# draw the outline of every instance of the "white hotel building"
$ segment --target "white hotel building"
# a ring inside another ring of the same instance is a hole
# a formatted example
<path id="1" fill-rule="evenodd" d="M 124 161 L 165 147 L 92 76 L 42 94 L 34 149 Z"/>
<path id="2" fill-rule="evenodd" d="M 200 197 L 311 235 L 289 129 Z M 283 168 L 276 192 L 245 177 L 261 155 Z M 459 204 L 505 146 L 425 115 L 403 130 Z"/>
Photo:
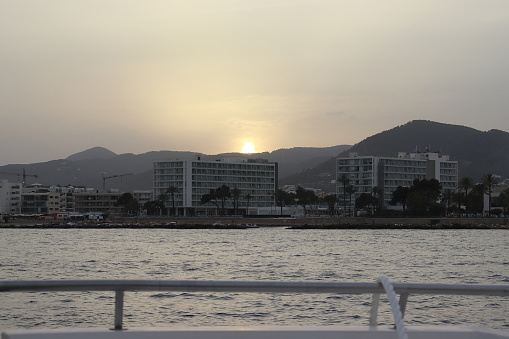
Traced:
<path id="1" fill-rule="evenodd" d="M 274 205 L 274 194 L 278 187 L 278 163 L 270 163 L 264 159 L 225 158 L 215 161 L 203 161 L 198 157 L 193 160 L 172 160 L 158 161 L 154 163 L 154 200 L 166 193 L 168 187 L 177 187 L 177 191 L 174 195 L 174 202 L 177 215 L 198 216 L 215 215 L 217 211 L 215 206 L 211 203 L 201 204 L 202 196 L 219 187 L 225 185 L 232 189 L 236 188 L 240 190 L 238 213 L 252 214 L 246 210 L 248 206 L 254 210 L 263 207 L 270 207 Z M 167 194 L 166 205 L 170 209 L 173 203 L 171 195 Z M 229 198 L 226 206 L 229 210 L 233 210 L 233 198 Z M 245 196 L 249 194 L 249 202 Z"/>
<path id="2" fill-rule="evenodd" d="M 408 154 L 404 152 L 398 152 L 398 158 L 367 156 L 360 156 L 356 153 L 351 153 L 348 158 L 338 158 L 336 170 L 337 178 L 337 194 L 340 201 L 340 206 L 343 206 L 343 185 L 339 180 L 344 173 L 348 178 L 356 190 L 355 196 L 352 197 L 352 204 L 361 193 L 371 193 L 374 187 L 378 187 L 383 192 L 384 200 L 384 205 L 387 206 L 392 197 L 392 193 L 398 186 L 409 187 L 412 185 L 414 179 L 437 179 L 441 184 L 443 190 L 456 190 L 458 183 L 458 165 L 457 161 L 451 161 L 448 155 L 443 155 L 437 152 L 418 152 Z M 346 204 L 350 203 L 350 197 L 346 193 Z"/>

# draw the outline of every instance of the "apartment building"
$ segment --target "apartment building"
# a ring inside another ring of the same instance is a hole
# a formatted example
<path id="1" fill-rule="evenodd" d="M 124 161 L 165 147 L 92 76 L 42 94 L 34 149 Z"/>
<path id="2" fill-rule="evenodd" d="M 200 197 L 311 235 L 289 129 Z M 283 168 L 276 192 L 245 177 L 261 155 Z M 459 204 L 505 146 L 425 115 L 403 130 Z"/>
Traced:
<path id="1" fill-rule="evenodd" d="M 406 187 L 410 187 L 415 179 L 437 179 L 445 190 L 456 190 L 458 182 L 458 165 L 457 161 L 451 161 L 449 156 L 435 152 L 419 152 L 411 153 L 399 152 L 397 157 L 392 158 L 388 157 L 360 156 L 356 153 L 352 153 L 346 158 L 337 158 L 337 189 L 336 189 L 341 206 L 344 204 L 354 203 L 356 197 L 362 193 L 371 193 L 376 186 L 383 194 L 383 201 L 386 207 L 392 198 L 391 194 L 399 186 Z M 344 175 L 349 180 L 349 184 L 354 186 L 356 191 L 351 200 L 349 194 L 344 194 L 344 186 L 341 179 Z"/>
<path id="2" fill-rule="evenodd" d="M 96 190 L 87 190 L 87 191 L 74 194 L 74 208 L 75 212 L 83 214 L 89 213 L 108 214 L 121 214 L 123 206 L 116 206 L 117 202 L 123 193 L 108 191 L 108 192 Z"/>
<path id="3" fill-rule="evenodd" d="M 278 186 L 278 163 L 270 163 L 264 159 L 225 158 L 215 161 L 203 161 L 198 157 L 193 160 L 175 160 L 159 161 L 154 163 L 154 199 L 166 195 L 166 207 L 175 207 L 177 215 L 214 215 L 217 211 L 213 204 L 201 204 L 201 199 L 204 194 L 208 194 L 211 190 L 225 185 L 232 189 L 236 188 L 240 191 L 238 213 L 245 213 L 247 208 L 270 207 L 274 205 L 274 193 Z M 166 192 L 170 186 L 178 188 L 173 194 L 173 198 Z M 233 210 L 232 199 L 229 199 L 227 209 Z"/>
<path id="4" fill-rule="evenodd" d="M 132 194 L 133 194 L 133 196 L 138 202 L 142 207 L 146 202 L 147 202 L 151 201 L 153 197 L 153 191 L 151 190 L 134 190 Z"/>
<path id="5" fill-rule="evenodd" d="M 58 193 L 49 191 L 48 189 L 39 189 L 32 192 L 22 193 L 21 196 L 21 214 L 41 214 L 56 213 L 60 211 L 60 198 Z"/>
<path id="6" fill-rule="evenodd" d="M 22 183 L 12 183 L 7 180 L 0 180 L 0 214 L 15 214 L 20 213 L 21 209 L 21 195 Z"/>

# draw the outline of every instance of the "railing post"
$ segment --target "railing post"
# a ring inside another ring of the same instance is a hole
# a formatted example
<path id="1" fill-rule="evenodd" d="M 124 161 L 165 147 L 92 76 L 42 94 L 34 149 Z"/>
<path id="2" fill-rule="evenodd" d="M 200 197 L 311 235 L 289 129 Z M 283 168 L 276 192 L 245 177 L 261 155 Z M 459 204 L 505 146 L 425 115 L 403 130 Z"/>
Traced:
<path id="1" fill-rule="evenodd" d="M 114 330 L 122 330 L 123 328 L 123 314 L 124 294 L 124 290 L 115 290 L 115 311 L 114 326 Z"/>
<path id="2" fill-rule="evenodd" d="M 380 294 L 378 293 L 374 293 L 372 296 L 371 308 L 370 313 L 370 317 L 369 326 L 377 326 L 377 316 L 380 298 Z"/>
<path id="3" fill-rule="evenodd" d="M 402 316 L 403 317 L 404 317 L 406 309 L 408 299 L 409 295 L 409 293 L 401 293 L 399 303 L 400 308 Z"/>

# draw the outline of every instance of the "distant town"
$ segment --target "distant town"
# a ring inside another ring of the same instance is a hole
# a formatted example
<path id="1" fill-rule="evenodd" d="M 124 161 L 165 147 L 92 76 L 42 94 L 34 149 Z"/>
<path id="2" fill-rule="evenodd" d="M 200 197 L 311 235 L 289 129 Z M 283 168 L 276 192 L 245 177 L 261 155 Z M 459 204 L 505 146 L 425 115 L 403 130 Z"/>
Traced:
<path id="1" fill-rule="evenodd" d="M 271 217 L 348 217 L 379 216 L 459 216 L 506 215 L 509 205 L 509 190 L 496 174 L 486 174 L 480 184 L 467 177 L 458 178 L 458 162 L 439 152 L 426 151 L 410 153 L 400 152 L 393 157 L 366 156 L 351 152 L 347 157 L 336 158 L 335 194 L 324 194 L 312 188 L 290 185 L 279 186 L 278 163 L 262 159 L 227 157 L 213 161 L 201 159 L 199 155 L 195 159 L 158 161 L 153 163 L 153 188 L 149 190 L 135 190 L 128 192 L 105 188 L 105 182 L 111 178 L 130 175 L 121 174 L 103 177 L 103 188 L 91 187 L 30 184 L 25 184 L 27 173 L 23 173 L 23 182 L 0 181 L 0 212 L 5 223 L 13 218 L 28 217 L 46 220 L 100 220 L 116 216 L 135 216 L 208 217 L 218 216 Z"/>

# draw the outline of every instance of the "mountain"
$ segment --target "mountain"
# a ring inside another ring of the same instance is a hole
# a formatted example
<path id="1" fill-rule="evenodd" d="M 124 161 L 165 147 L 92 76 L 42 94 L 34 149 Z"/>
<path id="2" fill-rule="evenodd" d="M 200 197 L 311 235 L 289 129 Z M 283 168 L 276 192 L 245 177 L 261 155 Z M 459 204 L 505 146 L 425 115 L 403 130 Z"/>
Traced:
<path id="1" fill-rule="evenodd" d="M 431 151 L 439 151 L 443 154 L 449 154 L 452 160 L 458 161 L 459 177 L 467 176 L 478 182 L 483 175 L 489 173 L 500 175 L 504 178 L 509 177 L 509 133 L 497 130 L 492 130 L 485 132 L 464 126 L 454 125 L 422 120 L 415 120 L 401 126 L 373 135 L 354 145 L 350 149 L 339 154 L 339 157 L 348 157 L 350 152 L 355 152 L 360 155 L 396 157 L 398 152 L 412 152 L 416 150 L 423 151 L 427 149 Z M 335 179 L 335 159 L 330 159 L 313 168 L 291 175 L 280 180 L 280 184 L 295 184 L 307 187 L 318 187 L 330 192 L 334 192 L 334 185 L 330 184 L 330 179 Z"/>
<path id="2" fill-rule="evenodd" d="M 314 148 L 299 147 L 249 155 L 238 153 L 228 153 L 213 155 L 208 155 L 194 152 L 176 151 L 154 151 L 141 154 L 117 154 L 101 147 L 96 147 L 71 155 L 68 158 L 33 164 L 0 166 L 0 179 L 8 179 L 12 181 L 21 181 L 20 175 L 24 170 L 27 175 L 26 182 L 31 183 L 37 182 L 46 185 L 60 185 L 85 186 L 100 189 L 116 188 L 126 191 L 131 191 L 137 189 L 152 189 L 153 183 L 153 163 L 160 160 L 175 159 L 193 159 L 199 156 L 204 160 L 214 160 L 227 157 L 256 158 L 262 158 L 279 162 L 280 177 L 290 175 L 301 171 L 306 168 L 311 168 L 335 156 L 350 147 L 349 145 L 341 145 L 332 147 Z M 14 178 L 13 174 L 18 174 L 18 178 Z"/>
<path id="3" fill-rule="evenodd" d="M 214 160 L 226 157 L 262 158 L 279 163 L 279 185 L 300 185 L 304 187 L 320 188 L 326 192 L 335 192 L 335 170 L 337 157 L 347 157 L 350 151 L 365 155 L 396 157 L 398 152 L 412 152 L 416 150 L 424 151 L 428 149 L 450 155 L 451 159 L 459 162 L 459 177 L 467 176 L 478 182 L 482 175 L 490 173 L 500 175 L 504 178 L 509 177 L 509 133 L 495 129 L 485 132 L 468 127 L 423 120 L 415 120 L 371 136 L 352 146 L 342 145 L 320 148 L 300 147 L 253 154 L 229 153 L 209 155 L 194 152 L 164 151 L 156 151 L 139 154 L 126 153 L 118 155 L 102 147 L 97 147 L 74 154 L 64 159 L 33 164 L 0 166 L 0 179 L 19 180 L 24 168 L 28 183 L 54 184 L 93 187 L 99 189 L 103 187 L 131 191 L 135 189 L 152 189 L 154 161 L 170 159 L 190 159 L 200 156 L 204 160 Z"/>
<path id="4" fill-rule="evenodd" d="M 101 147 L 95 147 L 90 149 L 89 149 L 72 155 L 66 158 L 66 160 L 75 161 L 90 159 L 108 159 L 113 157 L 117 155 L 117 154 L 105 148 Z"/>
<path id="5" fill-rule="evenodd" d="M 265 159 L 269 160 L 271 162 L 278 162 L 279 166 L 279 177 L 282 178 L 308 168 L 311 168 L 325 161 L 335 157 L 340 153 L 352 147 L 348 145 L 337 145 L 339 146 L 325 147 L 321 148 L 315 147 L 297 147 L 289 149 L 281 149 L 270 152 L 257 153 L 253 155 L 247 155 L 239 153 L 227 153 L 212 157 L 212 158 L 225 157 L 231 156 L 248 158 L 253 157 Z"/>

